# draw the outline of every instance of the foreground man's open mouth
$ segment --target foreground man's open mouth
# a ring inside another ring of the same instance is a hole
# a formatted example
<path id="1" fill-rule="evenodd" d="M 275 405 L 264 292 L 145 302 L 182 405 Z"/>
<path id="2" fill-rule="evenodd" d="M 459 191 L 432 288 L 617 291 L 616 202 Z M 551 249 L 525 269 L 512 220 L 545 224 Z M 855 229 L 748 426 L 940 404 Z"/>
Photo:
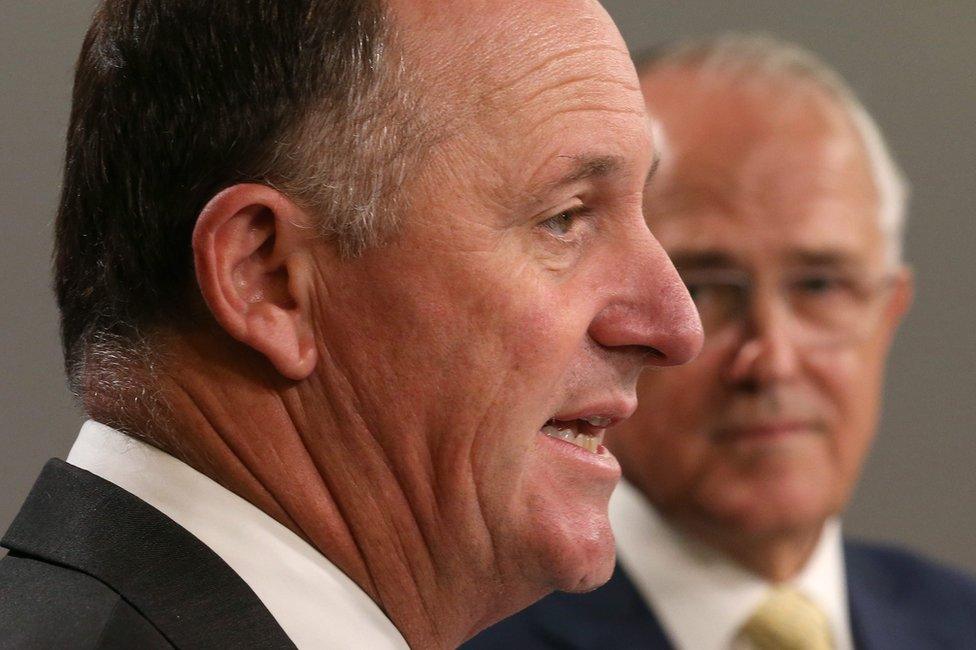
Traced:
<path id="1" fill-rule="evenodd" d="M 570 420 L 561 420 L 552 418 L 541 428 L 541 432 L 546 436 L 567 442 L 595 454 L 601 455 L 609 453 L 602 444 L 606 429 L 613 421 L 611 417 L 594 415 Z"/>

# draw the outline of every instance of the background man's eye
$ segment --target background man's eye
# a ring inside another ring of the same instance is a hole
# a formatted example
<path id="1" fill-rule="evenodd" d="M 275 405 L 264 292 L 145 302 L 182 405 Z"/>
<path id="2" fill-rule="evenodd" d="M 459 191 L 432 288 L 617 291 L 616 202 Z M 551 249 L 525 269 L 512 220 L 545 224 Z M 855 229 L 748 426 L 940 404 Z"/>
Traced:
<path id="1" fill-rule="evenodd" d="M 795 285 L 798 290 L 809 293 L 824 293 L 844 287 L 844 282 L 837 278 L 829 276 L 809 276 L 796 281 Z"/>
<path id="2" fill-rule="evenodd" d="M 739 304 L 744 300 L 745 292 L 742 286 L 736 284 L 704 281 L 686 281 L 685 285 L 692 299 L 699 309 L 707 306 L 720 304 L 727 306 Z"/>
<path id="3" fill-rule="evenodd" d="M 702 283 L 684 281 L 687 290 L 689 294 L 693 300 L 697 300 L 701 296 L 702 290 Z"/>

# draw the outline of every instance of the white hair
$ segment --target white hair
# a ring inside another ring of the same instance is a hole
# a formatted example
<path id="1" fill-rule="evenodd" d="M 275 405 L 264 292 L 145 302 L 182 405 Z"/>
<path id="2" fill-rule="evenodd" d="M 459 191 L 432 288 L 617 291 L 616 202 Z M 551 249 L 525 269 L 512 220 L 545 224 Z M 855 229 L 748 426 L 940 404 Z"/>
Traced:
<path id="1" fill-rule="evenodd" d="M 758 79 L 783 78 L 807 81 L 836 101 L 849 118 L 864 147 L 879 198 L 878 223 L 886 245 L 886 261 L 892 266 L 901 265 L 909 189 L 908 183 L 893 157 L 877 125 L 855 94 L 839 75 L 814 54 L 797 45 L 765 35 L 728 33 L 699 40 L 684 40 L 657 48 L 638 58 L 637 63 L 640 73 L 662 66 L 690 66 L 702 73 Z"/>

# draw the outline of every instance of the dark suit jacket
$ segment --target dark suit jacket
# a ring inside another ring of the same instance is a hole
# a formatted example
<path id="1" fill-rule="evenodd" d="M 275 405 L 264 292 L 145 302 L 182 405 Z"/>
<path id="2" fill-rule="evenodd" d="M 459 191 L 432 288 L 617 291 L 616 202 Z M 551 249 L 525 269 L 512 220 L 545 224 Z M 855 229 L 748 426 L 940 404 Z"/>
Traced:
<path id="1" fill-rule="evenodd" d="M 0 648 L 60 649 L 255 648 L 295 648 L 290 640 L 247 584 L 209 548 L 162 513 L 115 485 L 58 459 L 47 463 L 23 507 L 1 542 L 10 552 L 0 563 Z"/>
<path id="2" fill-rule="evenodd" d="M 976 649 L 976 580 L 899 550 L 849 542 L 844 546 L 852 627 L 857 648 L 872 650 Z M 585 650 L 664 650 L 672 648 L 661 625 L 645 603 L 624 571 L 619 566 L 605 587 L 583 595 L 554 594 L 484 632 L 461 648 L 468 650 L 505 649 L 532 650 L 545 648 Z"/>

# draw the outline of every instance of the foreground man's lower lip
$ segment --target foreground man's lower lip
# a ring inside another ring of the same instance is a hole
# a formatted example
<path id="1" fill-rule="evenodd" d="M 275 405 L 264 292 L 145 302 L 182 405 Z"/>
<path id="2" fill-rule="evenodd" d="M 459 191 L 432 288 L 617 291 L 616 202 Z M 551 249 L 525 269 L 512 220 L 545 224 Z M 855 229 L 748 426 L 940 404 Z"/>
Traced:
<path id="1" fill-rule="evenodd" d="M 568 440 L 569 434 L 551 435 L 552 431 L 547 434 L 544 427 L 539 430 L 540 438 L 540 443 L 545 445 L 548 453 L 557 454 L 572 461 L 577 466 L 587 467 L 588 473 L 599 474 L 601 479 L 616 482 L 620 477 L 620 467 L 616 458 L 602 443 L 603 431 L 601 430 L 598 436 L 589 436 L 593 439 L 589 441 L 580 439 L 578 444 L 575 440 Z M 574 438 L 584 435 L 579 433 Z M 586 447 L 579 443 L 586 444 Z"/>

